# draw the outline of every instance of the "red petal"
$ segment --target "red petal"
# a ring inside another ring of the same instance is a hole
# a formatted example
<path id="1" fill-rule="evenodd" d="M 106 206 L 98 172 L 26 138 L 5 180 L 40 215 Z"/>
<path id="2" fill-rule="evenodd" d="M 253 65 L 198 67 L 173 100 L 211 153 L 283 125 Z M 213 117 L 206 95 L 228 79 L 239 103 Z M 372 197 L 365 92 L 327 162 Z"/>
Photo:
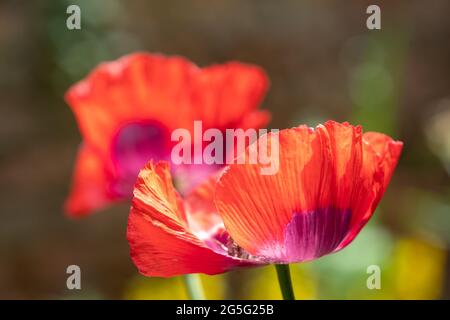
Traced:
<path id="1" fill-rule="evenodd" d="M 108 181 L 103 159 L 90 147 L 82 145 L 79 151 L 76 162 L 75 167 L 71 191 L 69 196 L 65 204 L 65 210 L 69 216 L 76 217 L 80 217 L 86 215 L 92 210 L 98 210 L 107 206 L 112 202 L 117 200 L 108 193 Z"/>
<path id="2" fill-rule="evenodd" d="M 368 132 L 363 135 L 363 145 L 364 155 L 363 166 L 361 173 L 360 191 L 355 200 L 351 224 L 349 233 L 337 250 L 342 249 L 352 241 L 369 220 L 372 216 L 390 181 L 399 159 L 403 147 L 403 143 L 399 141 L 395 141 L 390 137 L 380 133 L 372 132 Z"/>
<path id="3" fill-rule="evenodd" d="M 133 203 L 128 222 L 127 236 L 130 246 L 131 256 L 135 264 L 141 273 L 148 276 L 156 276 L 167 277 L 189 273 L 198 273 L 215 274 L 223 272 L 233 267 L 251 265 L 248 261 L 241 260 L 217 253 L 209 248 L 190 231 L 184 214 L 183 205 L 172 184 L 168 164 L 160 162 L 155 165 L 151 162 L 141 171 L 135 189 Z"/>
<path id="4" fill-rule="evenodd" d="M 262 255 L 275 261 L 288 262 L 313 259 L 341 248 L 350 242 L 362 226 L 371 216 L 391 176 L 401 150 L 401 144 L 392 142 L 387 143 L 388 147 L 381 148 L 382 143 L 376 142 L 372 148 L 369 143 L 375 138 L 369 134 L 363 144 L 361 128 L 329 121 L 324 125 L 319 125 L 315 130 L 302 126 L 293 129 L 283 130 L 279 133 L 279 171 L 273 175 L 261 175 L 261 164 L 230 165 L 218 181 L 216 193 L 216 206 L 223 219 L 230 236 L 242 247 L 254 255 Z M 387 150 L 380 154 L 374 151 L 380 149 Z M 276 135 L 269 135 L 272 144 Z M 253 152 L 249 148 L 247 156 Z"/>
<path id="5" fill-rule="evenodd" d="M 188 61 L 181 58 L 168 58 L 158 55 L 151 55 L 138 53 L 126 56 L 118 60 L 101 64 L 85 79 L 71 87 L 66 94 L 66 100 L 75 113 L 79 126 L 85 141 L 108 154 L 114 136 L 123 125 L 129 122 L 147 120 L 157 120 L 162 123 L 173 123 L 173 114 L 178 114 L 180 120 L 185 116 L 182 111 L 186 109 L 178 102 L 180 89 L 185 86 L 185 80 L 196 67 Z"/>
<path id="6" fill-rule="evenodd" d="M 255 66 L 243 64 L 236 62 L 231 62 L 221 65 L 215 65 L 203 69 L 193 76 L 189 102 L 195 110 L 192 120 L 202 120 L 204 128 L 215 128 L 224 129 L 228 128 L 241 127 L 240 123 L 244 121 L 246 116 L 253 113 L 257 109 L 263 98 L 268 87 L 268 80 L 263 70 Z M 266 112 L 258 122 L 259 125 L 265 126 L 269 120 Z"/>
<path id="7" fill-rule="evenodd" d="M 244 129 L 255 128 L 253 129 L 263 128 L 269 123 L 271 119 L 271 115 L 268 111 L 264 110 L 261 111 L 259 110 L 249 113 L 243 117 L 241 122 L 239 126 L 240 128 Z"/>
<path id="8" fill-rule="evenodd" d="M 268 134 L 269 150 L 274 137 L 279 137 L 279 171 L 273 175 L 261 175 L 262 164 L 233 164 L 227 167 L 218 182 L 216 190 L 216 206 L 223 219 L 227 230 L 236 243 L 253 255 L 259 255 L 266 250 L 284 242 L 286 225 L 290 222 L 294 213 L 315 209 L 318 203 L 328 204 L 329 191 L 324 188 L 329 184 L 321 181 L 330 176 L 330 167 L 328 157 L 322 154 L 331 152 L 325 146 L 325 138 L 322 130 L 315 131 L 305 126 L 281 131 L 276 135 Z"/>
<path id="9" fill-rule="evenodd" d="M 205 128 L 236 128 L 245 116 L 257 109 L 268 87 L 267 77 L 259 67 L 233 62 L 201 69 L 182 57 L 167 57 L 160 55 L 139 53 L 126 56 L 118 60 L 101 64 L 85 79 L 70 88 L 66 94 L 66 100 L 75 113 L 79 126 L 85 140 L 97 148 L 107 153 L 114 137 L 120 127 L 127 123 L 147 119 L 155 120 L 167 126 L 170 131 L 176 128 L 192 128 L 194 120 L 202 120 Z M 257 125 L 265 125 L 268 120 L 267 114 L 258 116 Z"/>
<path id="10" fill-rule="evenodd" d="M 389 183 L 395 169 L 403 147 L 403 143 L 398 141 L 394 141 L 393 139 L 386 135 L 380 133 L 372 132 L 368 132 L 364 134 L 363 138 L 368 144 L 376 155 L 380 169 L 384 173 L 383 178 L 383 188 L 386 188 Z M 370 152 L 370 148 L 368 148 L 368 152 Z"/>
<path id="11" fill-rule="evenodd" d="M 184 274 L 195 273 L 216 274 L 224 272 L 234 267 L 248 265 L 250 264 L 224 255 L 218 254 L 203 245 L 200 241 L 187 231 L 185 232 L 180 231 L 176 232 L 172 229 L 167 228 L 164 224 L 154 220 L 149 220 L 147 216 L 132 208 L 129 218 L 127 233 L 127 237 L 130 245 L 130 253 L 132 259 L 141 274 L 149 276 L 169 277 Z"/>
<path id="12" fill-rule="evenodd" d="M 188 219 L 190 222 L 191 230 L 196 233 L 208 233 L 208 231 L 217 229 L 217 226 L 223 226 L 223 222 L 221 217 L 217 212 L 214 202 L 215 187 L 217 180 L 216 174 L 198 187 L 192 192 L 186 196 L 186 211 L 189 212 Z"/>

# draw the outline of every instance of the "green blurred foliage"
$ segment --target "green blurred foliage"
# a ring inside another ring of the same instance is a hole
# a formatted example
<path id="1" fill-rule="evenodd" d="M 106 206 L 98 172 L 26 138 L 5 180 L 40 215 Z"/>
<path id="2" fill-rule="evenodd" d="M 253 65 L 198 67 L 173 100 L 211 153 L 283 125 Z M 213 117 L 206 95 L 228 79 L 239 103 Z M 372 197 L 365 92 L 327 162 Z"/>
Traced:
<path id="1" fill-rule="evenodd" d="M 382 35 L 378 34 L 370 35 L 362 39 L 358 39 L 359 45 L 363 46 L 363 61 L 352 70 L 350 77 L 350 81 L 349 88 L 354 106 L 354 110 L 352 116 L 352 123 L 361 124 L 366 131 L 376 131 L 385 133 L 389 135 L 394 135 L 398 134 L 396 126 L 397 122 L 400 89 L 403 82 L 404 71 L 403 71 L 407 41 L 404 34 L 383 33 Z"/>

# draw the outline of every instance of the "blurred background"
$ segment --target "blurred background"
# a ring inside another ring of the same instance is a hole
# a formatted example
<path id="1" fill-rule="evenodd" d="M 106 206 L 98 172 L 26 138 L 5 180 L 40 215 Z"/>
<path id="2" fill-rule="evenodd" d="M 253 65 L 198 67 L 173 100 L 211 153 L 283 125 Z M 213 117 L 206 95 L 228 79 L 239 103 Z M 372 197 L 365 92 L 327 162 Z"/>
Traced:
<path id="1" fill-rule="evenodd" d="M 272 128 L 283 128 L 305 123 L 312 126 L 327 119 L 363 124 L 365 130 L 381 131 L 405 142 L 405 148 L 391 184 L 374 217 L 353 243 L 341 252 L 313 262 L 291 266 L 297 297 L 308 299 L 433 299 L 450 298 L 450 18 L 450 2 L 446 0 L 414 1 L 244 1 L 234 0 L 202 1 L 73 0 L 50 1 L 0 0 L 0 299 L 47 299 L 110 298 L 171 299 L 186 298 L 181 279 L 150 279 L 139 276 L 130 259 L 125 235 L 128 205 L 120 205 L 82 220 L 72 221 L 63 216 L 62 205 L 68 189 L 77 148 L 81 139 L 72 113 L 62 98 L 66 89 L 84 76 L 101 61 L 115 59 L 124 54 L 140 50 L 185 56 L 201 66 L 233 60 L 257 64 L 266 70 L 271 80 L 271 88 L 262 106 L 273 113 Z M 274 268 L 269 268 L 241 270 L 214 277 L 203 276 L 208 298 L 229 298 L 280 299 Z M 72 264 L 81 266 L 82 291 L 66 289 L 66 267 Z M 82 30 L 66 29 L 66 7 L 71 4 L 80 5 Z M 366 29 L 366 7 L 377 3 L 381 8 L 381 30 Z M 381 290 L 369 290 L 366 286 L 369 265 L 379 265 L 382 273 Z"/>

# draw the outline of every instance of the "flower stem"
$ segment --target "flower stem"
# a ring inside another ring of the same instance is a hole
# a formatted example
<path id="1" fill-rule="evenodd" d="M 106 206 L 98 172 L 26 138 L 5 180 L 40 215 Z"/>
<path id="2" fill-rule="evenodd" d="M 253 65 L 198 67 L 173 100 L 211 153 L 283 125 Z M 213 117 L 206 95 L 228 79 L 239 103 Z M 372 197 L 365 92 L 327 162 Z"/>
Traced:
<path id="1" fill-rule="evenodd" d="M 288 264 L 277 264 L 275 266 L 277 273 L 279 283 L 282 294 L 284 300 L 295 300 L 294 292 L 293 290 L 290 273 L 290 269 Z"/>
<path id="2" fill-rule="evenodd" d="M 183 276 L 183 281 L 184 281 L 188 296 L 190 300 L 205 300 L 205 297 L 202 285 L 201 280 L 198 274 L 187 274 Z"/>

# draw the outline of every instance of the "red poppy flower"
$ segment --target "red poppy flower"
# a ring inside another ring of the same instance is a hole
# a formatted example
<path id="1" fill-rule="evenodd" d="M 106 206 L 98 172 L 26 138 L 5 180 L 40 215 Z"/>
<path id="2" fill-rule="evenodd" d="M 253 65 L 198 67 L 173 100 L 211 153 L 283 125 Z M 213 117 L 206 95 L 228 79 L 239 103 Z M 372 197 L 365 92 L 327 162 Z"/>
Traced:
<path id="1" fill-rule="evenodd" d="M 66 94 L 66 100 L 74 112 L 83 138 L 76 163 L 71 193 L 66 203 L 66 211 L 73 216 L 84 215 L 120 200 L 131 198 L 133 186 L 140 169 L 151 159 L 170 160 L 170 155 L 173 144 L 170 139 L 173 129 L 184 128 L 192 132 L 194 120 L 201 120 L 204 129 L 215 128 L 222 130 L 229 128 L 261 128 L 269 121 L 270 115 L 265 111 L 257 110 L 268 86 L 267 77 L 259 67 L 234 62 L 211 66 L 202 69 L 183 58 L 139 53 L 126 56 L 116 61 L 101 64 L 85 79 L 70 88 Z M 218 169 L 216 165 L 176 165 L 173 173 L 189 183 L 187 190 Z"/>
<path id="2" fill-rule="evenodd" d="M 238 266 L 260 265 L 266 263 L 285 263 L 309 261 L 342 249 L 352 241 L 370 218 L 388 185 L 400 155 L 402 144 L 383 134 L 370 132 L 363 134 L 360 127 L 330 121 L 313 129 L 303 126 L 268 134 L 268 143 L 279 143 L 279 169 L 274 175 L 260 175 L 261 164 L 233 164 L 226 166 L 216 184 L 213 179 L 183 200 L 173 188 L 167 164 L 148 164 L 141 172 L 135 187 L 133 203 L 129 219 L 127 235 L 131 250 L 132 259 L 142 274 L 150 276 L 170 276 L 188 273 L 199 273 L 216 274 Z M 255 148 L 247 148 L 247 154 L 255 152 Z"/>

